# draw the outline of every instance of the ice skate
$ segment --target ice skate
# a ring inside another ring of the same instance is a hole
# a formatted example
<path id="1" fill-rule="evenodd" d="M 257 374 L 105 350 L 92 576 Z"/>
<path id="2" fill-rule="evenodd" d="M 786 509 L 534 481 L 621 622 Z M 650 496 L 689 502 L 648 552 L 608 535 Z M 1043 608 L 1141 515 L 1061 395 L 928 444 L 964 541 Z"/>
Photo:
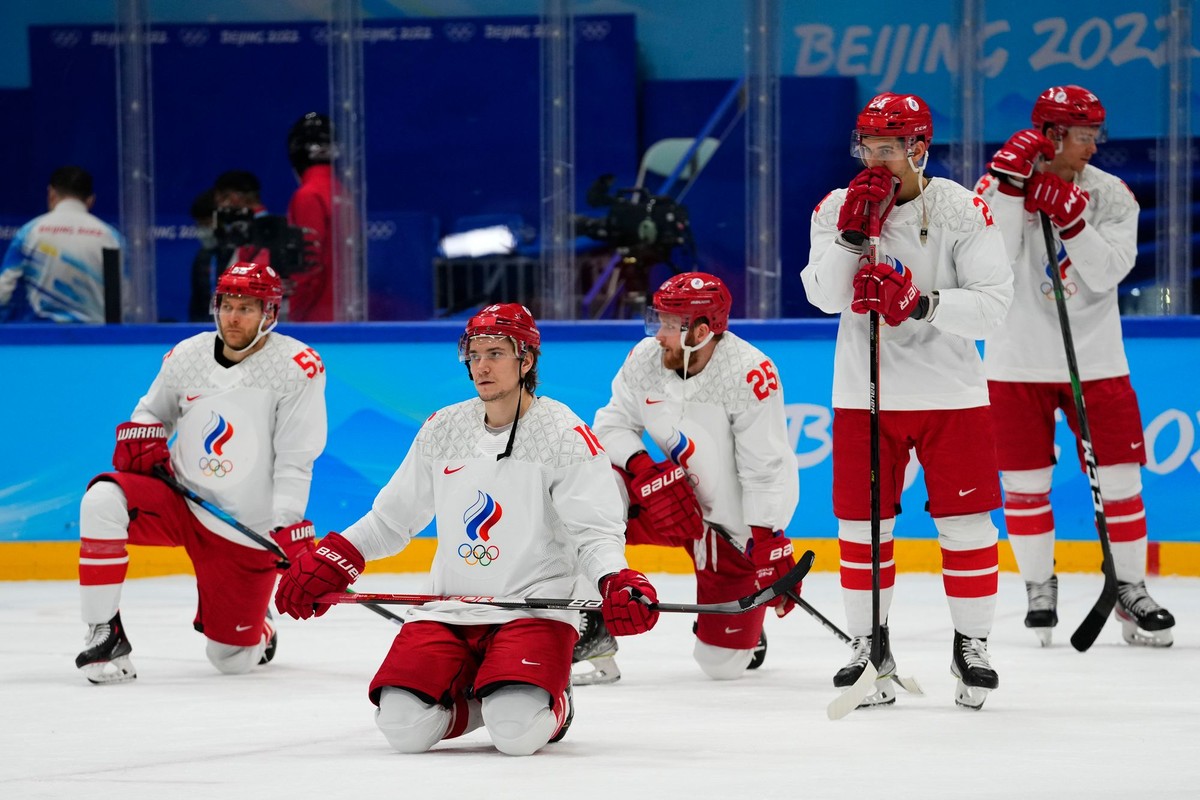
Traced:
<path id="1" fill-rule="evenodd" d="M 988 657 L 986 637 L 975 638 L 966 636 L 956 631 L 955 635 L 951 671 L 954 676 L 959 679 L 956 688 L 956 703 L 960 706 L 977 710 L 982 707 L 989 692 L 998 687 L 998 675 L 991 666 Z"/>
<path id="2" fill-rule="evenodd" d="M 615 683 L 620 677 L 620 671 L 615 660 L 618 647 L 617 639 L 608 631 L 600 612 L 584 612 L 582 616 L 582 631 L 573 651 L 572 683 L 576 685 L 594 685 Z"/>
<path id="3" fill-rule="evenodd" d="M 572 722 L 574 713 L 574 705 L 572 685 L 569 682 L 563 697 L 566 705 L 566 716 L 559 730 L 549 739 L 548 743 L 555 743 L 561 741 L 565 736 Z"/>
<path id="4" fill-rule="evenodd" d="M 765 634 L 765 630 L 760 632 L 759 642 L 754 648 L 751 660 L 747 666 L 747 670 L 753 670 L 758 668 L 764 663 L 767 651 L 767 639 Z"/>
<path id="5" fill-rule="evenodd" d="M 1055 574 L 1047 580 L 1039 583 L 1025 581 L 1028 600 L 1028 611 L 1024 621 L 1025 627 L 1032 629 L 1044 648 L 1050 646 L 1052 637 L 1052 629 L 1058 624 L 1057 607 L 1058 582 Z"/>
<path id="6" fill-rule="evenodd" d="M 1148 594 L 1143 580 L 1136 583 L 1118 582 L 1118 602 L 1114 610 L 1116 615 L 1122 626 L 1122 635 L 1126 642 L 1133 645 L 1156 647 L 1170 647 L 1173 643 L 1172 629 L 1176 621 L 1171 613 L 1157 604 Z"/>
<path id="7" fill-rule="evenodd" d="M 268 637 L 266 646 L 258 665 L 264 665 L 270 662 L 274 657 L 276 652 L 278 639 L 278 633 L 273 625 L 272 616 L 269 609 L 264 622 L 264 632 Z"/>
<path id="8" fill-rule="evenodd" d="M 882 649 L 881 662 L 878 668 L 873 691 L 865 696 L 856 707 L 863 708 L 893 704 L 895 700 L 895 689 L 893 685 L 896 665 L 890 649 L 890 639 L 887 626 L 880 627 Z M 872 636 L 857 636 L 851 641 L 852 655 L 849 663 L 836 673 L 833 680 L 835 687 L 843 688 L 852 686 L 860 678 L 871 656 L 872 644 Z"/>
<path id="9" fill-rule="evenodd" d="M 85 643 L 85 649 L 76 657 L 76 665 L 90 682 L 96 684 L 118 683 L 136 679 L 136 672 L 128 656 L 132 650 L 131 645 L 125 634 L 125 629 L 118 611 L 114 617 L 105 623 L 89 625 L 88 637 Z"/>

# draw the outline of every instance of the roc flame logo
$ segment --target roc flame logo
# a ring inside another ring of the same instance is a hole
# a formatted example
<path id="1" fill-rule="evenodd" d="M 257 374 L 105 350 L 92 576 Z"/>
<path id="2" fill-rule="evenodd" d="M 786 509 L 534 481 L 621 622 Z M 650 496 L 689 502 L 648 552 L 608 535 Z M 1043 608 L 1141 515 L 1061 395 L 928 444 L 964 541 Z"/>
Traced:
<path id="1" fill-rule="evenodd" d="M 681 432 L 676 432 L 677 439 L 670 447 L 668 455 L 672 461 L 687 470 L 689 467 L 689 461 L 695 450 L 695 446 L 693 442 Z"/>
<path id="2" fill-rule="evenodd" d="M 223 458 L 225 446 L 234 435 L 234 427 L 222 416 L 213 411 L 209 422 L 203 432 L 203 445 L 205 453 L 199 460 L 199 466 L 204 476 L 223 477 L 233 471 L 233 465 L 230 459 Z"/>
<path id="3" fill-rule="evenodd" d="M 499 522 L 503 515 L 503 507 L 489 495 L 477 490 L 477 500 L 464 512 L 463 519 L 467 536 L 471 541 L 460 544 L 458 554 L 468 566 L 490 566 L 499 556 L 498 546 L 488 544 L 492 528 Z"/>

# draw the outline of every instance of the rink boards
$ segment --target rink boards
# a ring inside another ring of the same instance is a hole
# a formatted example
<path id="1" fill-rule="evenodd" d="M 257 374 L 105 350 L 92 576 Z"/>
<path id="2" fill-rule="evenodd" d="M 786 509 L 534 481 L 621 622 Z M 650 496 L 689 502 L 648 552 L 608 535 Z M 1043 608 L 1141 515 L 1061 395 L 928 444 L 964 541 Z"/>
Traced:
<path id="1" fill-rule="evenodd" d="M 125 419 L 154 376 L 164 352 L 202 326 L 162 325 L 113 327 L 7 327 L 0 329 L 0 350 L 12 383 L 0 397 L 9 457 L 0 460 L 0 579 L 67 578 L 76 570 L 78 503 L 88 479 L 109 466 L 114 425 Z M 462 323 L 287 326 L 286 331 L 318 349 L 328 369 L 329 443 L 316 466 L 308 514 L 322 531 L 342 529 L 360 516 L 400 462 L 419 427 L 433 410 L 469 397 L 472 390 L 455 350 Z M 1142 475 L 1152 545 L 1150 570 L 1165 574 L 1200 575 L 1200 533 L 1194 520 L 1194 499 L 1200 491 L 1200 397 L 1189 365 L 1200 363 L 1200 320 L 1126 319 L 1126 347 L 1141 406 L 1149 462 Z M 734 322 L 732 328 L 775 360 L 784 385 L 790 437 L 800 474 L 801 501 L 787 534 L 817 552 L 817 569 L 837 569 L 836 524 L 831 512 L 830 395 L 835 325 L 827 321 Z M 569 404 L 587 422 L 608 399 L 611 378 L 642 331 L 635 323 L 546 323 L 539 392 Z M 1053 489 L 1060 571 L 1094 571 L 1099 563 L 1088 484 L 1077 463 L 1065 423 L 1059 426 L 1060 461 Z M 910 466 L 897 527 L 897 567 L 903 571 L 934 571 L 940 566 L 934 528 L 923 509 L 926 497 L 919 465 Z M 146 547 L 133 555 L 130 574 L 167 575 L 188 569 L 183 553 Z M 658 548 L 633 548 L 630 559 L 646 570 L 690 571 L 686 553 Z M 403 553 L 372 569 L 423 570 L 432 556 L 433 542 L 428 529 Z M 1002 568 L 1014 568 L 1006 543 L 1002 548 Z"/>

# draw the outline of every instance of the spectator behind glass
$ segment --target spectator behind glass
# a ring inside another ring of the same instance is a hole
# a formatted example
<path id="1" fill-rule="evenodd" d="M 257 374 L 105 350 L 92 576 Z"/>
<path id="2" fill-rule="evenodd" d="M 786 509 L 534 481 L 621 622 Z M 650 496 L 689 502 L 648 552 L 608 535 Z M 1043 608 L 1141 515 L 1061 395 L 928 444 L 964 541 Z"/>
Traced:
<path id="1" fill-rule="evenodd" d="M 317 263 L 316 268 L 295 276 L 295 288 L 289 299 L 288 317 L 291 321 L 324 322 L 333 321 L 333 281 L 332 212 L 333 180 L 331 163 L 335 150 L 332 125 L 327 116 L 310 111 L 295 122 L 288 136 L 288 156 L 300 185 L 290 200 L 287 213 L 288 224 L 306 229 L 305 239 Z"/>
<path id="2" fill-rule="evenodd" d="M 64 166 L 55 170 L 50 179 L 47 194 L 48 213 L 33 219 L 17 232 L 0 266 L 0 321 L 44 321 L 101 323 L 105 322 L 103 255 L 105 249 L 120 250 L 124 243 L 115 229 L 88 212 L 95 201 L 92 176 L 83 167 Z"/>
<path id="3" fill-rule="evenodd" d="M 209 188 L 197 195 L 190 208 L 190 214 L 197 229 L 199 248 L 194 257 L 191 269 L 191 291 L 188 315 L 189 321 L 207 321 L 211 316 L 211 300 L 215 285 L 214 259 L 216 254 L 217 244 L 214 232 L 216 204 L 214 188 Z"/>

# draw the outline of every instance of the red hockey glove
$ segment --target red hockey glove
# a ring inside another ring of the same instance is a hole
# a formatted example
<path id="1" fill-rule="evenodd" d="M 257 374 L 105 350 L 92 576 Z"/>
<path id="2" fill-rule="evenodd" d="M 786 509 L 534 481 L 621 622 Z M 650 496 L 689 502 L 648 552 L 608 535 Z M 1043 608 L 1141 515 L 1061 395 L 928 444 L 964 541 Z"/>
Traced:
<path id="1" fill-rule="evenodd" d="M 1030 178 L 1040 157 L 1050 161 L 1055 155 L 1055 145 L 1045 136 L 1034 129 L 1017 131 L 1009 139 L 993 156 L 988 165 L 989 172 L 1010 177 L 1022 182 Z M 1001 186 L 1008 186 L 1015 189 L 1014 185 L 1002 183 Z"/>
<path id="2" fill-rule="evenodd" d="M 306 519 L 289 526 L 280 526 L 272 531 L 271 538 L 279 545 L 288 561 L 295 563 L 303 554 L 316 550 L 315 529 L 312 522 Z"/>
<path id="3" fill-rule="evenodd" d="M 611 633 L 620 636 L 643 633 L 653 628 L 659 618 L 659 612 L 652 607 L 657 601 L 656 591 L 644 574 L 631 569 L 624 569 L 601 579 L 599 588 L 603 599 L 602 616 Z"/>
<path id="4" fill-rule="evenodd" d="M 754 563 L 756 570 L 756 579 L 759 590 L 765 588 L 782 577 L 795 566 L 792 544 L 782 531 L 772 531 L 769 527 L 751 526 L 752 538 L 747 542 L 746 554 Z M 784 594 L 767 603 L 776 609 L 776 614 L 782 618 L 795 607 L 795 602 Z M 799 594 L 799 585 L 793 590 Z"/>
<path id="5" fill-rule="evenodd" d="M 630 497 L 629 526 L 635 534 L 635 543 L 647 543 L 671 546 L 685 545 L 701 537 L 704 531 L 702 512 L 691 485 L 683 468 L 670 461 L 656 462 L 645 452 L 640 452 L 629 459 L 626 486 Z"/>
<path id="6" fill-rule="evenodd" d="M 1046 213 L 1055 227 L 1062 229 L 1064 238 L 1070 238 L 1078 233 L 1084 226 L 1082 216 L 1088 202 L 1088 195 L 1073 183 L 1069 183 L 1053 173 L 1037 172 L 1028 180 L 1026 187 L 1025 209 L 1030 212 L 1042 211 Z"/>
<path id="7" fill-rule="evenodd" d="M 116 442 L 112 462 L 115 470 L 149 475 L 153 475 L 155 466 L 162 464 L 169 473 L 173 474 L 164 426 L 160 423 L 144 424 L 125 422 L 116 427 Z"/>
<path id="8" fill-rule="evenodd" d="M 365 566 L 365 559 L 354 546 L 338 533 L 331 533 L 323 538 L 316 549 L 300 554 L 287 570 L 281 576 L 275 596 L 275 606 L 279 612 L 300 619 L 323 615 L 329 609 L 329 604 L 316 604 L 315 599 L 325 593 L 343 591 L 358 578 Z"/>
<path id="9" fill-rule="evenodd" d="M 873 310 L 879 312 L 888 325 L 897 326 L 914 314 L 918 307 L 921 293 L 912 282 L 909 271 L 901 273 L 891 266 L 878 264 L 865 266 L 854 276 L 854 296 L 850 309 L 856 313 L 865 314 Z"/>
<path id="10" fill-rule="evenodd" d="M 886 167 L 879 165 L 861 171 L 849 184 L 844 201 L 839 213 L 838 228 L 842 238 L 853 245 L 860 245 L 867 239 L 868 231 L 869 204 L 880 204 L 892 193 L 895 177 Z M 880 225 L 885 219 L 893 204 L 889 204 L 880 210 Z"/>

